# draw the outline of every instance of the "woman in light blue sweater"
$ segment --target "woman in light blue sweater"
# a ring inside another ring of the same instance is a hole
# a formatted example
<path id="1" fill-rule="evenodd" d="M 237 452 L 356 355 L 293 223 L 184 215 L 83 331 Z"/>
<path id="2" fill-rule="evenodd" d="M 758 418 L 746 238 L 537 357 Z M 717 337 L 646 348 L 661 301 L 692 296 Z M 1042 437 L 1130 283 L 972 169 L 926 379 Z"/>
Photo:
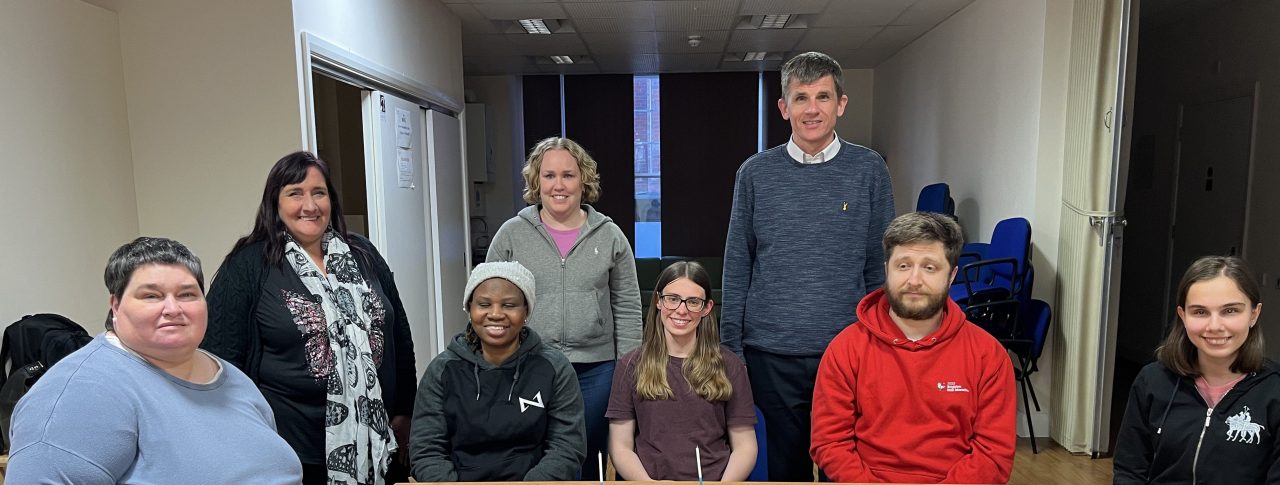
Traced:
<path id="1" fill-rule="evenodd" d="M 488 249 L 487 261 L 518 261 L 535 275 L 539 305 L 530 316 L 527 324 L 541 336 L 545 345 L 563 352 L 576 370 L 584 401 L 587 437 L 586 464 L 581 474 L 584 479 L 596 477 L 596 454 L 606 450 L 609 424 L 605 416 L 616 360 L 639 345 L 642 327 L 639 290 L 634 258 L 629 240 L 612 220 L 585 203 L 597 201 L 601 188 L 596 163 L 576 141 L 555 137 L 542 140 L 532 150 L 522 172 L 525 180 L 524 200 L 531 204 L 502 225 Z"/>
<path id="2" fill-rule="evenodd" d="M 12 419 L 12 445 L 6 481 L 24 484 L 214 483 L 300 484 L 301 468 L 297 455 L 276 432 L 272 411 L 254 384 L 234 366 L 198 348 L 208 321 L 200 260 L 181 244 L 167 239 L 142 237 L 122 246 L 111 255 L 105 273 L 111 308 L 106 332 L 53 366 L 18 403 Z"/>

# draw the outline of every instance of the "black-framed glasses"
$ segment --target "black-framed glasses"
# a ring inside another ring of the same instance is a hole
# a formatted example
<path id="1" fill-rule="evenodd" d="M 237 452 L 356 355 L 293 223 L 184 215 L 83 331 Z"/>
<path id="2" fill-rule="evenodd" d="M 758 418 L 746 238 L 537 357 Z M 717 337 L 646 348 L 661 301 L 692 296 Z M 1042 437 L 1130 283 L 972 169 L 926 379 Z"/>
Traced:
<path id="1" fill-rule="evenodd" d="M 706 299 L 696 297 L 682 298 L 678 295 L 672 294 L 663 294 L 658 297 L 662 307 L 668 310 L 677 310 L 683 302 L 689 311 L 694 312 L 698 312 L 702 310 L 706 304 Z"/>

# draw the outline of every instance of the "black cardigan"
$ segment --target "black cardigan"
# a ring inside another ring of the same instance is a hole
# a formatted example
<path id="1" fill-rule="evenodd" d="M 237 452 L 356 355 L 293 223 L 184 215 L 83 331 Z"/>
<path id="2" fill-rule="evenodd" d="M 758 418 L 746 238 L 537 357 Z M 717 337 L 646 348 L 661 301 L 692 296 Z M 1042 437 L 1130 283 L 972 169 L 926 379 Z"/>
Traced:
<path id="1" fill-rule="evenodd" d="M 264 386 L 259 374 L 264 360 L 269 363 L 267 372 L 273 372 L 270 362 L 299 368 L 306 367 L 301 332 L 286 329 L 294 324 L 276 294 L 285 287 L 305 292 L 305 287 L 294 271 L 282 262 L 277 266 L 267 265 L 264 255 L 265 242 L 258 241 L 228 256 L 216 274 L 208 293 L 209 325 L 201 347 L 237 366 L 257 382 L 274 411 L 279 432 L 298 452 L 304 463 L 323 463 L 324 409 L 325 391 L 323 386 L 297 377 L 274 379 L 274 386 Z M 390 269 L 382 257 L 368 240 L 351 234 L 348 239 L 352 247 L 369 255 L 368 261 L 355 251 L 356 260 L 373 290 L 389 304 L 382 327 L 383 357 L 378 369 L 378 378 L 389 417 L 411 416 L 416 392 L 415 354 L 408 321 Z M 287 341 L 292 332 L 297 334 L 297 344 L 265 356 L 260 333 L 274 330 Z M 297 387 L 289 388 L 289 382 L 297 383 Z M 308 416 L 300 423 L 298 416 Z M 371 265 L 374 278 L 369 278 Z"/>

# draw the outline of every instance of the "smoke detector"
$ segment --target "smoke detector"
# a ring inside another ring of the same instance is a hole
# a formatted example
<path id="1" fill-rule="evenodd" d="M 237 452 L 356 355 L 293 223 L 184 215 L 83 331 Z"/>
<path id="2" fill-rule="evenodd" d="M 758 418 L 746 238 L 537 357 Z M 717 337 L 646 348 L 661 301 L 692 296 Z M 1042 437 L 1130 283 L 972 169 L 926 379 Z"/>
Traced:
<path id="1" fill-rule="evenodd" d="M 689 35 L 688 38 L 688 45 L 695 48 L 699 46 L 702 42 L 702 36 L 698 35 Z"/>

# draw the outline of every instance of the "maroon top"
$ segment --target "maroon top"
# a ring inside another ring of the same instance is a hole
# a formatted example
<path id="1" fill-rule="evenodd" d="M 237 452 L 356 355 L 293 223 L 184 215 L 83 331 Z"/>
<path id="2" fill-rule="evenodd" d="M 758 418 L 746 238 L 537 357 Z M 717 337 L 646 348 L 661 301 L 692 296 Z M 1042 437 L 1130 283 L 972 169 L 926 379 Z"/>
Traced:
<path id="1" fill-rule="evenodd" d="M 675 397 L 664 400 L 642 400 L 636 391 L 634 371 L 640 348 L 628 353 L 617 363 L 606 418 L 636 421 L 635 451 L 649 476 L 656 480 L 698 480 L 698 472 L 695 463 L 695 446 L 700 448 L 704 481 L 719 481 L 729 461 L 728 426 L 754 425 L 756 421 L 751 390 L 744 363 L 733 353 L 721 345 L 721 351 L 732 393 L 729 401 L 708 401 L 692 391 L 682 373 L 683 358 L 669 357 L 666 375 Z"/>

